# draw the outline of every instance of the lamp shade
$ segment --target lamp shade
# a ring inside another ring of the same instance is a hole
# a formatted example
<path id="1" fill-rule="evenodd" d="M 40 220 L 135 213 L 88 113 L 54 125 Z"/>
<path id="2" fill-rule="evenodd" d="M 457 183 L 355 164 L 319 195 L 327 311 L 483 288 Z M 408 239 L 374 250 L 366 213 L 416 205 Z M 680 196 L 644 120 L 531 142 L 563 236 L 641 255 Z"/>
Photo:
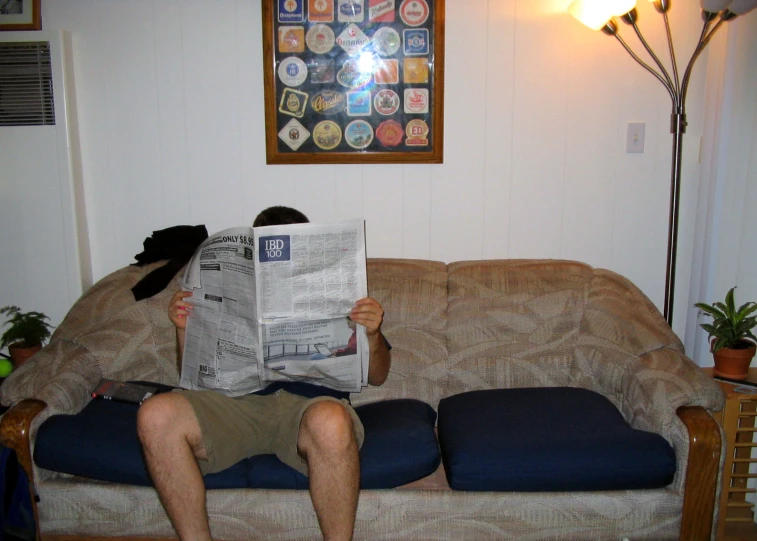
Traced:
<path id="1" fill-rule="evenodd" d="M 757 0 L 733 0 L 728 9 L 733 13 L 737 15 L 743 15 L 749 12 L 757 7 Z"/>
<path id="2" fill-rule="evenodd" d="M 636 5 L 636 0 L 575 0 L 568 8 L 569 13 L 583 24 L 594 30 L 599 30 L 605 26 L 614 16 L 619 16 L 624 15 L 634 9 Z"/>
<path id="3" fill-rule="evenodd" d="M 620 16 L 624 15 L 628 13 L 636 7 L 636 0 L 606 0 L 606 3 L 610 5 L 614 16 Z"/>
<path id="4" fill-rule="evenodd" d="M 727 8 L 732 4 L 733 0 L 700 0 L 700 3 L 702 10 L 712 13 L 717 13 Z"/>

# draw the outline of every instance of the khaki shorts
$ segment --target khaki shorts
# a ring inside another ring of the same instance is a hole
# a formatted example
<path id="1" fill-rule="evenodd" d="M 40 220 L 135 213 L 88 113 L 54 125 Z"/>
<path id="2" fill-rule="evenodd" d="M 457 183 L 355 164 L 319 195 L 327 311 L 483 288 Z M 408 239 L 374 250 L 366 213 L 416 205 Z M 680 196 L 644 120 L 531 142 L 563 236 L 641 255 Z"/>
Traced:
<path id="1" fill-rule="evenodd" d="M 307 408 L 320 401 L 333 401 L 345 405 L 352 419 L 354 433 L 359 449 L 364 441 L 364 427 L 349 401 L 326 396 L 307 398 L 281 390 L 269 395 L 249 395 L 231 398 L 215 391 L 196 391 L 178 390 L 180 394 L 188 400 L 198 419 L 208 460 L 198 460 L 202 474 L 214 473 L 225 469 L 248 457 L 263 454 L 275 454 L 281 461 L 304 474 L 308 474 L 307 462 L 297 452 L 297 443 L 301 419 Z"/>

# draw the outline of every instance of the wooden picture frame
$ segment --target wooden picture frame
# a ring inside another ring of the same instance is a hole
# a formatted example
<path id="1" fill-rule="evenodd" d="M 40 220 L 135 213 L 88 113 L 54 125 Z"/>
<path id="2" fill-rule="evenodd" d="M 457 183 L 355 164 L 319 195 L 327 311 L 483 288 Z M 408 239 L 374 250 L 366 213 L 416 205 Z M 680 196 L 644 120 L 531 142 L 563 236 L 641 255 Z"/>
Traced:
<path id="1" fill-rule="evenodd" d="M 0 31 L 15 31 L 38 30 L 42 30 L 41 17 L 41 0 L 0 0 Z"/>
<path id="2" fill-rule="evenodd" d="M 262 0 L 266 158 L 267 164 L 352 163 L 443 163 L 444 43 L 444 0 Z"/>

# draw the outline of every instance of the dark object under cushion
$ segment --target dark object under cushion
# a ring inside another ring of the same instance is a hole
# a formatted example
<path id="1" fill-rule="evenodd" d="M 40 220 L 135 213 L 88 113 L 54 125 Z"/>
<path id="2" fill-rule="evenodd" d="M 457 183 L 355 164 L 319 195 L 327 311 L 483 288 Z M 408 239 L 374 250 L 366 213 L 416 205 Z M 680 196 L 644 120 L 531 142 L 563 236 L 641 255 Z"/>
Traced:
<path id="1" fill-rule="evenodd" d="M 475 491 L 585 491 L 660 488 L 672 482 L 676 467 L 674 449 L 660 435 L 631 428 L 611 402 L 600 394 L 586 389 L 560 387 L 556 388 L 527 388 L 475 391 L 460 394 L 440 400 L 438 432 L 448 482 L 453 489 Z"/>
<path id="2" fill-rule="evenodd" d="M 103 400 L 92 400 L 78 415 L 55 415 L 46 420 L 39 429 L 34 454 L 35 463 L 40 467 L 54 471 L 106 481 L 147 486 L 152 484 L 147 471 L 136 430 L 137 405 Z M 361 488 L 390 488 L 411 482 L 432 473 L 439 466 L 440 454 L 434 431 L 436 412 L 427 404 L 417 400 L 389 400 L 355 408 L 365 427 L 366 438 L 361 453 Z M 205 476 L 205 484 L 208 489 L 227 488 L 308 488 L 307 478 L 281 462 L 274 455 L 264 455 L 243 460 L 226 470 Z"/>

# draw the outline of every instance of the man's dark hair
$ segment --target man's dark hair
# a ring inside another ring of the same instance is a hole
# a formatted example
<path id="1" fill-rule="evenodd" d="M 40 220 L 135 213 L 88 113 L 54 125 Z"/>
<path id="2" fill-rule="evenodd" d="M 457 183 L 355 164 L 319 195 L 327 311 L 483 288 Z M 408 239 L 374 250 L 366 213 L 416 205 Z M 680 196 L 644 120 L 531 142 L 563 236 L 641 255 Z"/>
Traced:
<path id="1" fill-rule="evenodd" d="M 272 206 L 260 212 L 253 222 L 253 227 L 307 223 L 309 222 L 308 218 L 301 212 L 293 208 L 282 206 Z"/>

